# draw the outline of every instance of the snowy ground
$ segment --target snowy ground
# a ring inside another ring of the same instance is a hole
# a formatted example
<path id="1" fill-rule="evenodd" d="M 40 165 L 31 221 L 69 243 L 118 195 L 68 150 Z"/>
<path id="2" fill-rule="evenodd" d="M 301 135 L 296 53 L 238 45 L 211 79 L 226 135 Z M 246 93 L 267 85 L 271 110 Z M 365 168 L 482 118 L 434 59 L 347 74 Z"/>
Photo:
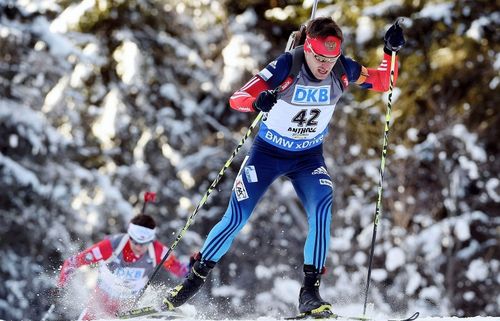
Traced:
<path id="1" fill-rule="evenodd" d="M 426 317 L 418 318 L 417 321 L 459 321 L 457 320 L 464 321 L 491 321 L 495 320 L 496 321 L 500 320 L 500 317 L 481 317 L 476 317 L 465 318 L 451 317 Z M 255 319 L 222 319 L 225 321 L 270 321 L 281 320 L 276 318 L 264 317 L 260 317 Z M 131 319 L 129 320 L 144 321 L 150 321 L 153 319 L 143 318 L 137 318 L 135 319 Z M 183 321 L 205 321 L 202 319 L 193 318 L 191 319 L 186 319 Z M 110 319 L 108 320 L 100 320 L 103 321 L 117 321 L 120 319 Z M 374 321 L 383 320 L 388 320 L 384 318 L 385 319 L 373 319 Z M 204 319 L 207 321 L 211 321 L 214 319 Z M 335 319 L 341 321 L 349 319 Z"/>
<path id="2" fill-rule="evenodd" d="M 200 300 L 204 303 L 188 304 L 179 307 L 179 312 L 186 316 L 182 321 L 200 321 L 219 320 L 230 321 L 234 320 L 243 321 L 251 320 L 262 321 L 273 321 L 293 316 L 298 311 L 291 311 L 286 315 L 282 315 L 278 312 L 265 309 L 259 309 L 255 306 L 241 301 L 241 306 L 248 313 L 238 319 L 229 315 L 226 317 L 220 309 L 214 309 L 210 301 Z M 494 321 L 500 321 L 500 316 L 480 316 L 464 318 L 449 316 L 441 316 L 448 314 L 444 308 L 439 312 L 435 308 L 431 310 L 428 305 L 420 305 L 414 302 L 408 304 L 414 308 L 410 311 L 391 313 L 390 307 L 382 302 L 376 303 L 368 302 L 366 314 L 372 321 L 378 321 L 399 320 L 410 317 L 414 312 L 419 312 L 420 316 L 417 321 Z M 76 318 L 80 313 L 88 300 L 89 289 L 95 286 L 96 271 L 89 270 L 77 273 L 72 281 L 67 287 L 66 295 L 57 305 L 59 310 L 63 308 L 73 312 Z M 333 311 L 339 315 L 353 317 L 362 317 L 363 303 L 332 301 Z M 161 288 L 150 287 L 136 307 L 155 306 L 165 289 Z M 297 288 L 291 289 L 282 285 L 275 294 L 281 297 L 286 297 L 288 292 L 297 293 L 300 285 L 296 283 Z M 139 317 L 128 320 L 141 321 L 162 320 L 157 318 Z M 124 319 L 102 319 L 99 321 L 118 321 Z M 293 303 L 296 299 L 295 294 L 289 296 Z M 338 321 L 347 321 L 347 318 L 339 318 Z M 210 309 L 206 309 L 206 305 L 210 305 Z M 90 288 L 82 291 L 86 286 Z"/>
<path id="3" fill-rule="evenodd" d="M 284 320 L 277 317 L 270 317 L 264 316 L 252 318 L 239 319 L 223 318 L 215 319 L 212 317 L 205 318 L 204 316 L 196 315 L 196 310 L 193 306 L 187 305 L 183 309 L 183 313 L 190 316 L 181 320 L 186 321 L 208 321 L 213 320 L 236 321 L 269 321 Z M 500 317 L 486 316 L 481 316 L 464 318 L 444 316 L 433 316 L 429 315 L 424 311 L 417 311 L 420 312 L 420 316 L 416 321 L 494 321 L 500 321 Z M 381 321 L 394 320 L 409 317 L 418 310 L 410 312 L 406 315 L 398 315 L 388 316 L 381 313 L 374 312 L 370 312 L 370 307 L 367 308 L 367 316 L 371 318 L 374 321 Z M 361 305 L 348 305 L 346 306 L 335 308 L 335 312 L 340 315 L 351 316 L 360 316 L 363 309 Z M 153 319 L 144 317 L 132 319 L 129 320 L 142 321 L 150 321 Z M 348 318 L 339 318 L 335 320 L 343 321 L 352 320 Z M 100 320 L 103 321 L 119 321 L 119 319 L 109 319 L 107 320 Z M 289 316 L 282 316 L 283 318 Z"/>

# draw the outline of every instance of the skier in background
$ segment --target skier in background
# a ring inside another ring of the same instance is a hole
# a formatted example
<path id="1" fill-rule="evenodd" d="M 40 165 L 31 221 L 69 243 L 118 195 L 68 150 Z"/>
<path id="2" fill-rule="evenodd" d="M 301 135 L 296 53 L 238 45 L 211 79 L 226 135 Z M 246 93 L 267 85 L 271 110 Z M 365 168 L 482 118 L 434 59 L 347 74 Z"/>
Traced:
<path id="1" fill-rule="evenodd" d="M 80 316 L 79 320 L 92 320 L 97 318 L 114 317 L 116 313 L 129 308 L 127 304 L 131 302 L 136 294 L 144 287 L 156 266 L 167 252 L 168 248 L 156 239 L 156 223 L 150 215 L 140 214 L 133 218 L 129 223 L 127 233 L 112 235 L 83 251 L 65 260 L 59 276 L 58 287 L 63 288 L 68 282 L 75 270 L 84 265 L 98 264 L 98 279 L 97 284 L 86 307 Z M 184 277 L 189 269 L 188 265 L 181 263 L 172 253 L 162 267 L 178 277 Z"/>
<path id="2" fill-rule="evenodd" d="M 199 291 L 213 267 L 229 249 L 234 238 L 246 223 L 259 200 L 272 182 L 282 175 L 290 179 L 306 211 L 309 228 L 304 250 L 304 279 L 299 294 L 299 310 L 302 316 L 308 315 L 329 317 L 333 315 L 331 304 L 321 298 L 319 292 L 320 280 L 324 270 L 329 247 L 333 194 L 333 184 L 324 161 L 322 145 L 337 102 L 348 85 L 354 83 L 365 89 L 383 92 L 388 91 L 390 83 L 391 53 L 399 51 L 405 43 L 402 27 L 395 23 L 386 33 L 384 39 L 384 57 L 378 68 L 367 68 L 342 54 L 343 35 L 338 25 L 330 17 L 319 17 L 307 23 L 305 45 L 296 49 L 303 51 L 299 74 L 290 76 L 293 66 L 294 55 L 289 52 L 284 53 L 265 67 L 230 98 L 230 107 L 241 112 L 261 111 L 266 114 L 248 156 L 244 161 L 235 181 L 228 208 L 220 221 L 211 230 L 187 277 L 182 284 L 168 291 L 161 309 L 171 310 L 183 304 Z M 397 77 L 397 63 L 396 59 L 394 82 Z"/>

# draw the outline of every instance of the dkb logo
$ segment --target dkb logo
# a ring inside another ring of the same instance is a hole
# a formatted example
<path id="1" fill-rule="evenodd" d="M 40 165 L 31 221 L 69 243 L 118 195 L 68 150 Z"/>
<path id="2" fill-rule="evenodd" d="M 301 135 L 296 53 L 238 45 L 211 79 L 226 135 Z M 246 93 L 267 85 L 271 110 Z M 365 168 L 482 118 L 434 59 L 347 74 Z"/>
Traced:
<path id="1" fill-rule="evenodd" d="M 292 100 L 292 103 L 303 105 L 328 105 L 330 102 L 330 86 L 322 86 L 318 87 L 297 85 L 295 88 Z"/>

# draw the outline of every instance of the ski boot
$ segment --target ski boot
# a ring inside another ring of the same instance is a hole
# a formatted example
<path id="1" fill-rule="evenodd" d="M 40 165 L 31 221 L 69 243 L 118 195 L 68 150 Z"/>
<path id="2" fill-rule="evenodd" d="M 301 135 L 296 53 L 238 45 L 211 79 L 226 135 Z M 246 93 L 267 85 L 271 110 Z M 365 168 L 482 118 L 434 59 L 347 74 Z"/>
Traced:
<path id="1" fill-rule="evenodd" d="M 313 318 L 334 318 L 337 316 L 331 311 L 332 305 L 322 299 L 319 293 L 321 274 L 313 265 L 304 265 L 304 283 L 300 290 L 299 299 L 299 311 L 301 316 Z"/>
<path id="2" fill-rule="evenodd" d="M 190 271 L 184 280 L 183 283 L 171 289 L 167 292 L 167 296 L 163 300 L 161 310 L 166 311 L 171 311 L 183 304 L 197 293 L 203 285 L 210 271 L 212 270 L 216 263 L 212 261 L 204 261 L 199 254 L 198 257 L 194 263 Z"/>

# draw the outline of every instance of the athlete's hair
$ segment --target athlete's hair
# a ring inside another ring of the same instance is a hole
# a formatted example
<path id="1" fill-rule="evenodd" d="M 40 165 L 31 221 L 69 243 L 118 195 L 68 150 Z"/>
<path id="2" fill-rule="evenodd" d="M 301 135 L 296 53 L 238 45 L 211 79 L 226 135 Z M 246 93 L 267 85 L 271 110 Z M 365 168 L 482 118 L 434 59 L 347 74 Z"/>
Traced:
<path id="1" fill-rule="evenodd" d="M 137 214 L 130 222 L 130 223 L 148 228 L 150 229 L 154 229 L 156 226 L 156 224 L 154 220 L 151 216 L 144 214 Z"/>
<path id="2" fill-rule="evenodd" d="M 307 35 L 313 38 L 324 38 L 330 36 L 334 36 L 338 38 L 343 42 L 343 36 L 342 32 L 340 28 L 334 20 L 330 17 L 319 17 L 312 20 L 307 24 L 306 31 Z"/>

